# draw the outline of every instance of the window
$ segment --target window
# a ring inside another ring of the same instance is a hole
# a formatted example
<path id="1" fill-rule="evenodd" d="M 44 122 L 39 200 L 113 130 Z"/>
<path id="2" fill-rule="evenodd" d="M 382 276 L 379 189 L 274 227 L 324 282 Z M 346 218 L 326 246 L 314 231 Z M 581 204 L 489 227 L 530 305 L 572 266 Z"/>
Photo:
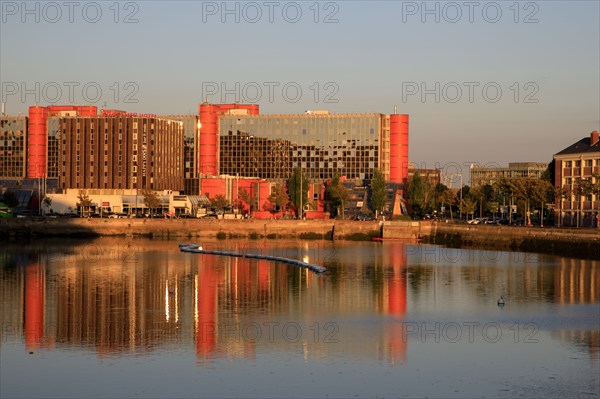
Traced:
<path id="1" fill-rule="evenodd" d="M 565 178 L 565 184 L 568 185 L 572 185 L 572 178 Z"/>
<path id="2" fill-rule="evenodd" d="M 586 167 L 590 167 L 594 166 L 591 164 L 593 164 L 593 160 L 589 159 L 590 160 L 585 160 L 585 165 Z"/>
<path id="3" fill-rule="evenodd" d="M 576 161 L 575 162 L 575 167 L 577 168 L 581 167 L 581 162 L 582 161 L 578 160 Z"/>
<path id="4" fill-rule="evenodd" d="M 572 161 L 565 161 L 565 163 L 564 167 L 567 168 L 572 168 Z"/>

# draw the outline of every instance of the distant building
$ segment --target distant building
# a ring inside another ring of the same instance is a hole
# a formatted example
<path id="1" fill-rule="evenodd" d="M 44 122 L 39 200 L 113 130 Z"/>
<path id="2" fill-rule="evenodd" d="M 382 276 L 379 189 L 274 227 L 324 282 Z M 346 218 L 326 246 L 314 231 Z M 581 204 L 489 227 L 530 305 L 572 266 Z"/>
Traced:
<path id="1" fill-rule="evenodd" d="M 0 116 L 0 179 L 20 180 L 26 178 L 27 168 L 27 134 L 28 118 L 21 116 Z"/>
<path id="2" fill-rule="evenodd" d="M 441 169 L 416 169 L 414 163 L 410 162 L 408 168 L 408 179 L 409 181 L 413 178 L 414 174 L 418 172 L 419 176 L 423 179 L 429 181 L 434 187 L 438 185 L 441 181 Z"/>
<path id="3" fill-rule="evenodd" d="M 557 221 L 560 225 L 579 226 L 583 227 L 598 226 L 597 216 L 600 203 L 600 199 L 598 195 L 591 194 L 578 198 L 573 192 L 578 179 L 591 179 L 594 183 L 598 177 L 594 178 L 593 174 L 600 175 L 600 140 L 598 131 L 593 131 L 590 136 L 582 139 L 554 155 L 555 165 L 554 175 L 555 179 L 555 187 L 564 189 L 570 195 L 565 198 L 557 198 L 556 203 Z M 579 221 L 576 219 L 579 213 Z"/>
<path id="4" fill-rule="evenodd" d="M 471 187 L 474 187 L 486 185 L 493 185 L 493 183 L 503 178 L 513 179 L 518 178 L 540 178 L 544 172 L 548 168 L 548 164 L 544 163 L 526 162 L 516 162 L 514 163 L 509 163 L 507 167 L 485 167 L 473 166 L 470 170 L 470 175 Z"/>

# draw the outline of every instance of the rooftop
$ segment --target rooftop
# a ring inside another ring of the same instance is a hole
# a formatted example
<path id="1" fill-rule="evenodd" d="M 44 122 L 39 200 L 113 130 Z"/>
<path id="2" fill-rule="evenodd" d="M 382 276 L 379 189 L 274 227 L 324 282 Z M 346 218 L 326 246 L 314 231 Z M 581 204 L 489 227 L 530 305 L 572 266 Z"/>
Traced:
<path id="1" fill-rule="evenodd" d="M 590 136 L 582 139 L 554 155 L 564 155 L 586 153 L 593 153 L 600 152 L 600 141 L 598 138 L 598 131 L 593 131 Z"/>

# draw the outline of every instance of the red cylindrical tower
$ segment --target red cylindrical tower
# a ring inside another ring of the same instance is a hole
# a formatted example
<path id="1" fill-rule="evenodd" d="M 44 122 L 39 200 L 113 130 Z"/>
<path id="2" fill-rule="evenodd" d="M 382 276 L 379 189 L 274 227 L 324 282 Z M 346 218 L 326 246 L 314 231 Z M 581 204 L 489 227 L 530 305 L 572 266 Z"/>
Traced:
<path id="1" fill-rule="evenodd" d="M 219 106 L 211 104 L 200 104 L 199 109 L 201 127 L 200 128 L 199 163 L 199 169 L 200 173 L 218 175 L 218 120 Z"/>
<path id="2" fill-rule="evenodd" d="M 390 181 L 396 183 L 406 183 L 408 176 L 408 130 L 409 116 L 405 114 L 394 114 L 390 116 Z"/>
<path id="3" fill-rule="evenodd" d="M 29 109 L 28 136 L 27 151 L 27 177 L 31 179 L 41 178 L 46 175 L 47 133 L 47 128 L 48 108 L 39 106 L 31 106 Z"/>

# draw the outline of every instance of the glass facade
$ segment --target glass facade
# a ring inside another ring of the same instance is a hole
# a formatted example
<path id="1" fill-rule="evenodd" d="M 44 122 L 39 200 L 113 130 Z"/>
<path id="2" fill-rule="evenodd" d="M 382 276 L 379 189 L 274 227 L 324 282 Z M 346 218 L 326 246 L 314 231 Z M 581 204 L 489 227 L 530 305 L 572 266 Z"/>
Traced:
<path id="1" fill-rule="evenodd" d="M 224 115 L 220 117 L 219 126 L 220 144 L 220 174 L 250 176 L 282 181 L 288 179 L 294 167 L 301 167 L 304 173 L 313 181 L 327 180 L 336 174 L 352 179 L 370 179 L 373 171 L 379 165 L 379 151 L 382 114 L 329 114 L 273 115 L 244 116 L 240 115 Z"/>
<path id="2" fill-rule="evenodd" d="M 48 131 L 47 156 L 47 179 L 58 179 L 59 161 L 59 127 L 59 118 L 55 117 L 53 118 L 49 118 L 47 127 Z"/>
<path id="3" fill-rule="evenodd" d="M 0 120 L 0 178 L 9 179 L 21 179 L 25 177 L 26 173 L 26 139 L 27 119 L 24 117 L 2 117 Z"/>

